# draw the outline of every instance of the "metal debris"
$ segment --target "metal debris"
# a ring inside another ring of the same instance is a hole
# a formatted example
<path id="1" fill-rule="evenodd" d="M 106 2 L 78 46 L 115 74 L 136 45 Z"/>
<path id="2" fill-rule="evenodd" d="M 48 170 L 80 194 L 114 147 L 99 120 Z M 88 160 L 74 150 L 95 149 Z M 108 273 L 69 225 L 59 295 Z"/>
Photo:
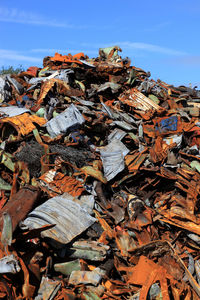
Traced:
<path id="1" fill-rule="evenodd" d="M 58 247 L 59 245 L 66 244 L 70 242 L 74 238 L 80 234 L 84 231 L 97 220 L 91 216 L 90 216 L 83 206 L 83 209 L 80 204 L 74 201 L 72 196 L 65 194 L 65 195 L 52 198 L 48 200 L 44 203 L 31 212 L 21 225 L 23 228 L 25 227 L 29 229 L 36 229 L 41 227 L 47 224 L 56 226 L 46 231 L 41 234 L 42 237 L 48 238 L 53 245 Z"/>
<path id="2" fill-rule="evenodd" d="M 152 80 L 150 73 L 131 65 L 130 59 L 121 57 L 118 53 L 123 50 L 116 45 L 112 47 L 100 48 L 98 57 L 90 58 L 83 53 L 64 55 L 57 53 L 52 57 L 45 57 L 42 68 L 32 67 L 17 75 L 0 76 L 0 229 L 1 233 L 0 246 L 0 299 L 93 299 L 97 300 L 102 299 L 191 299 L 196 300 L 200 298 L 200 262 L 199 258 L 200 240 L 200 213 L 199 209 L 200 189 L 200 90 L 183 86 L 176 87 L 159 80 Z"/>

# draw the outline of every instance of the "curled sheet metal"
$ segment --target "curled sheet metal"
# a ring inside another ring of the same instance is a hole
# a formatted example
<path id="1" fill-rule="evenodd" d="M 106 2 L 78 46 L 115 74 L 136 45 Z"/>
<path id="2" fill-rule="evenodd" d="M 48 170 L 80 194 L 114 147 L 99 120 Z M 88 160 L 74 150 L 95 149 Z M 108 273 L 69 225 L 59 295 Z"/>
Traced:
<path id="1" fill-rule="evenodd" d="M 98 87 L 97 90 L 98 93 L 104 91 L 109 88 L 111 89 L 112 93 L 114 93 L 118 92 L 118 91 L 121 87 L 121 85 L 111 82 L 107 82 L 103 84 Z"/>
<path id="2" fill-rule="evenodd" d="M 26 135 L 33 131 L 36 127 L 35 124 L 39 124 L 37 125 L 42 126 L 46 123 L 46 120 L 43 118 L 36 115 L 31 115 L 27 112 L 25 113 L 11 117 L 7 117 L 0 119 L 0 123 L 4 123 L 5 124 L 7 123 L 14 127 L 17 131 L 19 135 Z"/>
<path id="3" fill-rule="evenodd" d="M 129 152 L 128 148 L 120 141 L 118 140 L 114 140 L 106 146 L 101 150 L 100 150 L 102 162 L 103 162 L 104 175 L 108 181 L 112 179 L 125 168 L 124 159 L 124 158 Z"/>
<path id="4" fill-rule="evenodd" d="M 83 183 L 70 176 L 66 176 L 63 174 L 59 172 L 55 172 L 55 176 L 53 176 L 52 180 L 51 178 L 53 174 L 52 170 L 51 170 L 46 173 L 43 174 L 40 178 L 40 187 L 51 196 L 57 196 L 58 194 L 62 194 L 66 192 L 72 195 L 73 196 L 80 196 L 84 190 Z"/>
<path id="5" fill-rule="evenodd" d="M 41 205 L 31 212 L 21 225 L 29 228 L 30 229 L 36 229 L 46 224 L 55 224 L 55 227 L 46 231 L 41 233 L 41 236 L 49 239 L 52 245 L 58 247 L 68 243 L 73 239 L 84 231 L 94 223 L 96 219 L 88 214 L 84 207 L 83 207 L 78 203 L 74 201 L 72 196 L 68 194 L 63 195 L 55 197 L 50 199 Z"/>
<path id="6" fill-rule="evenodd" d="M 187 251 L 186 250 L 186 254 L 187 254 L 189 259 L 188 266 L 188 270 L 191 274 L 192 275 L 193 275 L 195 268 L 195 263 L 193 258 L 191 254 Z M 186 273 L 182 280 L 186 282 L 190 279 L 188 277 Z"/>
<path id="7" fill-rule="evenodd" d="M 86 121 L 85 120 L 79 111 L 75 106 L 74 104 L 71 104 L 64 112 L 51 119 L 51 120 L 46 123 L 47 130 L 51 137 L 56 137 L 57 135 L 66 133 L 67 130 L 71 127 L 77 125 L 82 124 Z"/>
<path id="8" fill-rule="evenodd" d="M 48 71 L 48 74 L 53 73 L 49 76 L 45 77 L 34 77 L 29 80 L 29 84 L 30 84 L 34 85 L 50 79 L 52 78 L 56 78 L 64 81 L 68 83 L 69 79 L 68 76 L 69 74 L 73 74 L 74 73 L 73 70 L 67 69 L 65 70 L 60 70 L 60 72 L 56 71 Z"/>
<path id="9" fill-rule="evenodd" d="M 5 226 L 5 230 L 4 241 L 9 240 L 10 232 L 10 222 L 6 222 L 9 220 L 8 214 L 11 217 L 12 221 L 12 231 L 14 232 L 20 221 L 24 220 L 28 213 L 32 210 L 34 206 L 38 204 L 39 200 L 40 193 L 38 189 L 32 186 L 27 185 L 21 189 L 11 197 L 1 210 L 0 213 L 0 230 L 3 231 L 3 227 Z M 5 220 L 5 216 L 7 216 L 7 220 Z"/>

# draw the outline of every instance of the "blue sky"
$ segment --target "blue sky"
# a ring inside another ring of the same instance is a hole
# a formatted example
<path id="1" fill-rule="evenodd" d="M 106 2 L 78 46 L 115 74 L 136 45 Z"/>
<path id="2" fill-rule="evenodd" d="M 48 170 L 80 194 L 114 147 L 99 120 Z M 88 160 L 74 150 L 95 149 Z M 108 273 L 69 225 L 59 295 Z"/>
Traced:
<path id="1" fill-rule="evenodd" d="M 83 52 L 90 57 L 98 57 L 98 48 L 107 46 L 118 45 L 123 49 L 122 56 L 131 58 L 132 64 L 151 72 L 153 79 L 160 79 L 175 85 L 197 85 L 200 89 L 200 41 L 199 37 L 200 25 L 200 0 L 194 0 L 144 0 L 140 1 L 130 0 L 100 1 L 90 0 L 75 1 L 59 0 L 55 1 L 49 0 L 0 0 L 0 66 L 17 66 L 21 64 L 25 67 L 36 65 L 41 67 L 43 56 L 54 55 L 55 51 L 65 54 Z"/>

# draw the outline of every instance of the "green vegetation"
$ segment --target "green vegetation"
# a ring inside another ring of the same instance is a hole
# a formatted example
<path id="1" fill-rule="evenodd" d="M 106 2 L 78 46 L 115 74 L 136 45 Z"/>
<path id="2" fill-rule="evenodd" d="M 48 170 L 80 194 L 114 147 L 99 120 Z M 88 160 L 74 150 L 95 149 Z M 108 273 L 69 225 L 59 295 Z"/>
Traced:
<path id="1" fill-rule="evenodd" d="M 0 75 L 11 74 L 17 74 L 23 71 L 24 71 L 24 67 L 22 65 L 18 65 L 20 66 L 16 68 L 12 66 L 6 67 L 2 66 L 0 70 Z"/>

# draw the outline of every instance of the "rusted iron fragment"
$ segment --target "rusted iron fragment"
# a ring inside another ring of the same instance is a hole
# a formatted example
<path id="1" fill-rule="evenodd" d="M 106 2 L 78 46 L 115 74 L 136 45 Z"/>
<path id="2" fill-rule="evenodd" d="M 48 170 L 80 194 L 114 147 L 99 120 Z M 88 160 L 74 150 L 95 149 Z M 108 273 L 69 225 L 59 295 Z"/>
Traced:
<path id="1" fill-rule="evenodd" d="M 31 115 L 27 112 L 16 116 L 3 118 L 4 119 L 0 119 L 1 133 L 2 138 L 9 138 L 8 133 L 8 132 L 15 134 L 16 131 L 18 133 L 17 138 L 18 140 L 21 136 L 25 136 L 32 132 L 36 127 L 34 124 L 34 123 L 40 126 L 43 126 L 46 122 L 47 121 L 43 118 L 39 117 L 36 115 Z M 10 131 L 10 126 L 12 126 L 13 130 L 13 132 Z"/>
<path id="2" fill-rule="evenodd" d="M 12 228 L 13 232 L 14 232 L 20 221 L 24 220 L 25 218 L 32 209 L 39 203 L 40 191 L 36 188 L 32 186 L 27 185 L 19 190 L 17 193 L 12 196 L 12 197 L 1 210 L 0 213 L 0 229 L 2 232 L 3 226 L 3 214 L 5 213 L 9 214 L 10 217 L 12 221 Z"/>
<path id="3" fill-rule="evenodd" d="M 68 193 L 73 196 L 80 196 L 84 190 L 85 190 L 82 182 L 71 176 L 67 176 L 61 173 L 62 172 L 57 172 L 51 169 L 51 170 L 45 173 L 40 177 L 40 181 L 39 186 L 40 184 L 41 189 L 48 193 L 51 196 L 55 196 L 59 194 L 61 195 L 64 193 Z"/>
<path id="4" fill-rule="evenodd" d="M 135 88 L 132 89 L 127 91 L 119 97 L 119 100 L 123 103 L 135 108 L 135 109 L 139 109 L 144 112 L 146 112 L 150 110 L 154 110 L 158 111 L 162 108 L 149 98 L 148 98 L 143 94 L 140 92 Z"/>

